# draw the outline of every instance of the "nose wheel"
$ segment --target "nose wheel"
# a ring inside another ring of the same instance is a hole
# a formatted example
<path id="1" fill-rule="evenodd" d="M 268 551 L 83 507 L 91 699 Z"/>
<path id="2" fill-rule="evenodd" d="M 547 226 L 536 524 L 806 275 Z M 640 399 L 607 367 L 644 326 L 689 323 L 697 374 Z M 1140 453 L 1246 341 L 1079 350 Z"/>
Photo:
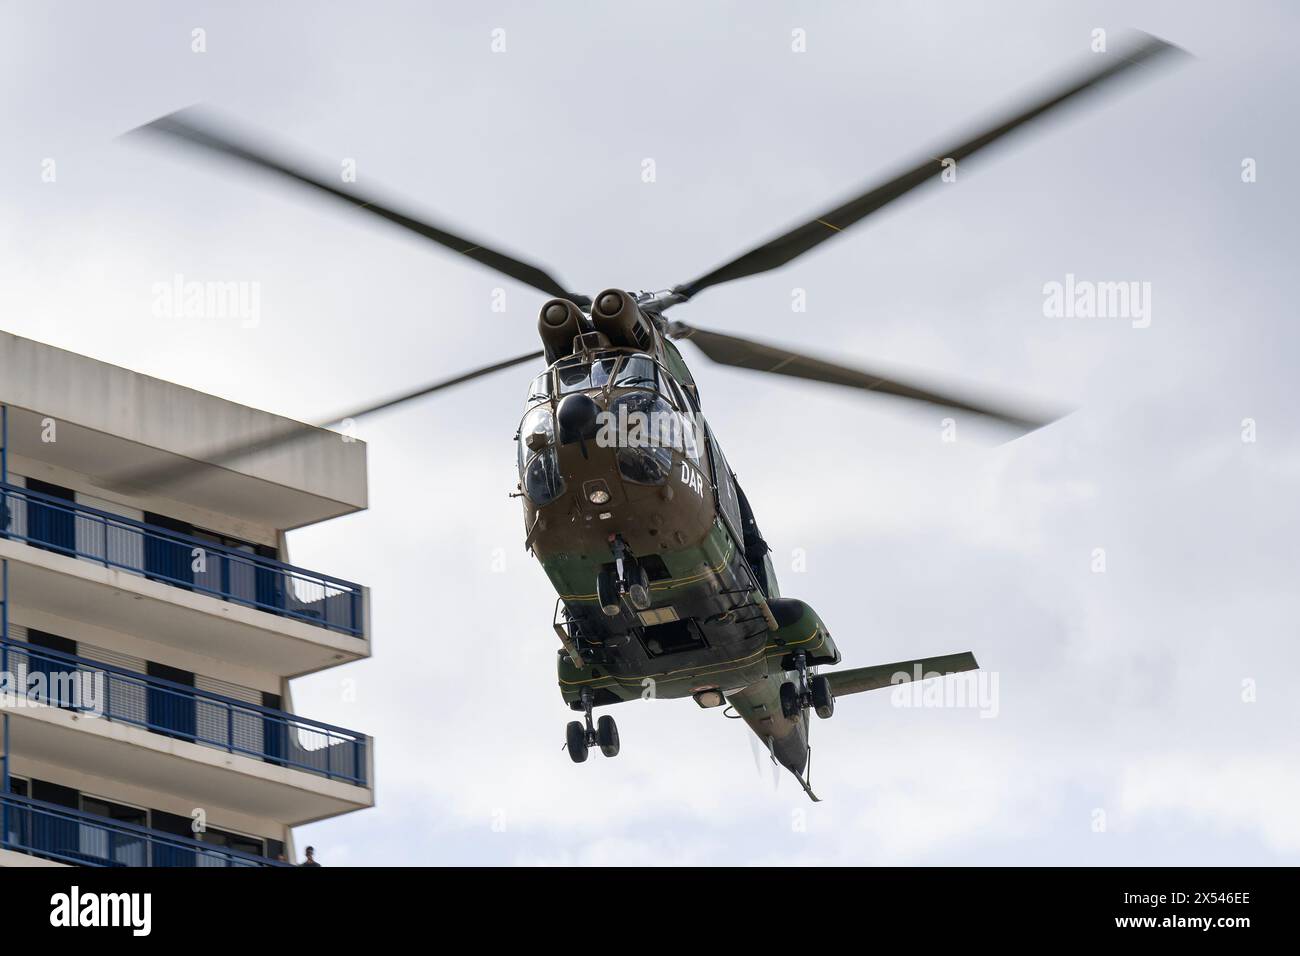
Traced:
<path id="1" fill-rule="evenodd" d="M 613 564 L 602 569 L 597 575 L 596 587 L 598 599 L 603 612 L 609 617 L 618 617 L 623 611 L 624 598 L 636 610 L 646 610 L 652 605 L 648 573 L 629 552 L 621 536 L 617 534 L 610 534 L 609 541 L 614 560 Z"/>
<path id="2" fill-rule="evenodd" d="M 584 687 L 581 697 L 585 717 L 584 721 L 570 721 L 566 727 L 566 742 L 565 747 L 572 761 L 576 763 L 585 762 L 591 748 L 596 747 L 607 757 L 617 756 L 620 751 L 619 733 L 614 718 L 609 715 L 602 715 L 593 726 L 592 711 L 594 700 L 592 692 Z"/>

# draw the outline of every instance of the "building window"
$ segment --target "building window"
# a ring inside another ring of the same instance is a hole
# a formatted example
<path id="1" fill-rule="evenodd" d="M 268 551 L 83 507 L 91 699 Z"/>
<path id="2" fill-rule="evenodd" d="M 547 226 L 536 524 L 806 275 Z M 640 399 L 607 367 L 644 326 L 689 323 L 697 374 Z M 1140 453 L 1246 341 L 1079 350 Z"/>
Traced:
<path id="1" fill-rule="evenodd" d="M 27 634 L 27 642 L 34 648 L 27 653 L 28 672 L 27 677 L 30 687 L 33 675 L 40 674 L 44 687 L 38 685 L 35 690 L 36 696 L 45 703 L 64 709 L 73 709 L 75 692 L 74 687 L 82 678 L 79 670 L 74 663 L 62 661 L 52 655 L 43 655 L 39 649 L 49 650 L 72 656 L 77 654 L 77 645 L 75 641 L 56 635 L 29 628 Z"/>
<path id="2" fill-rule="evenodd" d="M 80 853 L 85 856 L 119 865 L 139 867 L 149 865 L 147 840 L 142 836 L 84 824 L 81 828 Z M 148 811 L 141 808 L 120 804 L 101 798 L 81 794 L 81 811 L 117 823 L 124 823 L 142 827 L 148 827 Z"/>
<path id="3" fill-rule="evenodd" d="M 195 554 L 204 547 L 191 541 L 178 541 L 157 537 L 146 537 L 144 544 L 145 571 L 148 576 L 182 587 L 229 595 L 263 607 L 283 607 L 279 589 L 280 577 L 274 570 L 260 566 L 256 558 L 278 559 L 278 549 L 213 532 L 157 513 L 144 512 L 144 522 L 210 544 L 217 555 Z M 226 551 L 241 552 L 250 556 L 248 561 L 226 557 Z"/>
<path id="4" fill-rule="evenodd" d="M 195 698 L 192 692 L 187 692 L 179 687 L 164 688 L 150 684 L 146 690 L 148 724 L 151 730 L 157 733 L 193 741 L 196 736 L 197 719 Z M 191 672 L 152 661 L 147 661 L 146 666 L 147 675 L 190 688 L 194 687 L 195 675 Z"/>
<path id="5" fill-rule="evenodd" d="M 265 851 L 264 843 L 262 839 L 212 828 L 208 829 L 197 837 L 204 843 L 257 856 L 263 856 Z"/>
<path id="6" fill-rule="evenodd" d="M 188 543 L 152 535 L 144 538 L 144 569 L 147 576 L 181 587 L 187 587 L 193 584 L 193 547 Z M 155 513 L 144 512 L 144 522 L 178 534 L 189 535 L 194 530 L 190 524 Z"/>
<path id="7" fill-rule="evenodd" d="M 76 521 L 74 512 L 68 507 L 28 497 L 27 503 L 28 539 L 31 544 L 40 548 L 71 556 L 75 553 L 76 537 Z M 75 492 L 71 489 L 31 478 L 26 478 L 27 490 L 71 503 L 75 501 Z"/>

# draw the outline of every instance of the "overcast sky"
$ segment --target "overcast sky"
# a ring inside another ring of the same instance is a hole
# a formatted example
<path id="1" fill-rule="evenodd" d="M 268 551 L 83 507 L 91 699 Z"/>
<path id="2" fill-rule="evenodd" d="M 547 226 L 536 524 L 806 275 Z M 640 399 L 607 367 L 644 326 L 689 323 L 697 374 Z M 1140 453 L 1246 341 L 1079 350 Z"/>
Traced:
<path id="1" fill-rule="evenodd" d="M 1009 445 L 964 419 L 947 443 L 936 411 L 694 363 L 709 417 L 754 505 L 786 594 L 808 600 L 829 626 L 849 667 L 972 649 L 998 686 L 997 716 L 971 708 L 901 708 L 884 692 L 847 698 L 813 730 L 815 807 L 759 758 L 745 728 L 684 700 L 617 707 L 623 754 L 574 767 L 561 749 L 566 711 L 554 683 L 553 591 L 523 547 L 512 442 L 531 368 L 517 369 L 360 425 L 370 450 L 371 511 L 291 535 L 292 561 L 373 587 L 374 658 L 294 683 L 298 712 L 376 736 L 377 808 L 299 830 L 325 865 L 425 863 L 1300 863 L 1297 671 L 1300 427 L 1296 422 L 1294 272 L 1300 72 L 1292 48 L 1299 17 L 1284 4 L 1024 3 L 290 4 L 3 4 L 0 39 L 6 147 L 0 151 L 0 324 L 8 331 L 304 420 L 532 348 L 540 294 L 387 227 L 272 181 L 115 139 L 128 128 L 201 102 L 335 170 L 354 159 L 360 184 L 543 263 L 577 289 L 662 288 L 693 277 L 908 160 L 931 155 L 1024 91 L 1094 58 L 1093 30 L 1146 29 L 1197 56 L 1037 128 L 783 270 L 706 291 L 676 317 L 870 365 L 911 366 L 1077 409 L 1062 421 Z M 258 283 L 259 322 L 155 316 L 152 288 L 175 278 Z M 1044 285 L 1067 279 L 1150 283 L 1149 320 L 1044 316 Z M 791 311 L 793 289 L 806 289 L 807 312 Z"/>

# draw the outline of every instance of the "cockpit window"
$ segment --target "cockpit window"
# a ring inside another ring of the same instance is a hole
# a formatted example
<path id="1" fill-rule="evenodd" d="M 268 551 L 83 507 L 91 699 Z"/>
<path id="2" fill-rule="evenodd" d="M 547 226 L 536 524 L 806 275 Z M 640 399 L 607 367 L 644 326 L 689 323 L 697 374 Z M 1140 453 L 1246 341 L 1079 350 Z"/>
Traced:
<path id="1" fill-rule="evenodd" d="M 683 409 L 691 412 L 697 414 L 701 412 L 697 398 L 697 390 L 693 386 L 689 388 L 684 385 L 679 385 L 680 390 L 685 402 Z"/>
<path id="2" fill-rule="evenodd" d="M 532 457 L 525 470 L 523 477 L 524 491 L 533 503 L 540 506 L 550 503 L 562 493 L 564 488 L 563 478 L 559 473 L 554 449 L 549 449 Z"/>
<path id="3" fill-rule="evenodd" d="M 531 383 L 528 391 L 527 404 L 530 405 L 540 401 L 544 401 L 550 399 L 550 372 L 546 371 L 537 376 Z"/>
<path id="4" fill-rule="evenodd" d="M 562 394 L 587 388 L 589 383 L 590 368 L 587 364 L 580 362 L 571 362 L 556 368 L 556 375 L 560 393 Z"/>
<path id="5" fill-rule="evenodd" d="M 559 473 L 555 442 L 554 420 L 549 406 L 539 406 L 528 412 L 521 423 L 519 437 L 518 462 L 521 484 L 529 499 L 537 506 L 548 504 L 564 492 L 563 476 Z"/>
<path id="6" fill-rule="evenodd" d="M 556 367 L 556 374 L 560 394 L 597 388 L 602 388 L 609 382 L 617 363 L 617 355 L 599 356 L 591 362 L 575 358 Z"/>
<path id="7" fill-rule="evenodd" d="M 637 391 L 626 394 L 615 400 L 610 412 L 625 431 L 620 435 L 616 458 L 621 476 L 627 481 L 639 484 L 654 485 L 662 484 L 667 478 L 671 469 L 674 444 L 680 439 L 677 430 L 679 419 L 676 412 L 659 395 L 649 392 Z"/>
<path id="8" fill-rule="evenodd" d="M 675 406 L 684 413 L 690 413 L 694 410 L 686 396 L 686 390 L 682 388 L 668 375 L 664 373 L 661 390 L 667 393 Z"/>
<path id="9" fill-rule="evenodd" d="M 535 408 L 528 412 L 524 417 L 520 427 L 520 448 L 521 466 L 524 459 L 532 453 L 534 445 L 553 446 L 555 441 L 554 420 L 549 408 Z M 534 439 L 534 435 L 540 436 Z"/>
<path id="10" fill-rule="evenodd" d="M 640 387 L 658 389 L 657 367 L 654 361 L 647 355 L 636 354 L 627 357 L 619 369 L 615 379 L 615 385 L 619 387 Z"/>

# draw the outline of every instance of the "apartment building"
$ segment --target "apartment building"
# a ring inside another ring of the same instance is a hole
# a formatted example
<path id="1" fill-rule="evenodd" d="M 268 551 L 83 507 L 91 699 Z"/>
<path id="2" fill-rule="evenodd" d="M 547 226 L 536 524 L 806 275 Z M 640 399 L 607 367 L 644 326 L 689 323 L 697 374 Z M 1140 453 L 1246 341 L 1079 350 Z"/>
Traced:
<path id="1" fill-rule="evenodd" d="M 197 866 L 276 866 L 295 861 L 292 827 L 374 805 L 372 740 L 363 733 L 294 714 L 289 680 L 370 656 L 369 594 L 361 585 L 290 563 L 285 532 L 367 507 L 365 445 L 338 435 L 13 335 L 0 332 L 0 681 L 0 865 Z M 216 452 L 256 437 L 292 435 L 291 439 L 230 461 Z"/>

